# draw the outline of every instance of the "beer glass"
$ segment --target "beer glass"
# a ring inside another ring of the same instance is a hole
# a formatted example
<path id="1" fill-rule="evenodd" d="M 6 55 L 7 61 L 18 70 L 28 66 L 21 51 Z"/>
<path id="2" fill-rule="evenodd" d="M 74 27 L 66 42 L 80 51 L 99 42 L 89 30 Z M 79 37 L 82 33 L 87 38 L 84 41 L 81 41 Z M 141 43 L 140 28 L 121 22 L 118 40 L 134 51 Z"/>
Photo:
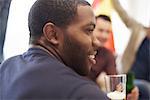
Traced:
<path id="1" fill-rule="evenodd" d="M 106 90 L 108 98 L 110 98 L 112 100 L 124 100 L 126 97 L 126 74 L 121 74 L 119 75 L 107 75 L 105 76 L 105 80 Z"/>

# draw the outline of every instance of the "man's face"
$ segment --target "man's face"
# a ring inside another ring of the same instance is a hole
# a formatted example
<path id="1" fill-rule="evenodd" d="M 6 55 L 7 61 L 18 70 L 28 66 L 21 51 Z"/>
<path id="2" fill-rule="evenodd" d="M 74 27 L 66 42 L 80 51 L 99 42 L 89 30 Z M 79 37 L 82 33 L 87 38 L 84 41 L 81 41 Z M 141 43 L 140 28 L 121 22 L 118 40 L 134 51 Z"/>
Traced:
<path id="1" fill-rule="evenodd" d="M 111 31 L 111 22 L 108 21 L 101 18 L 98 18 L 96 21 L 96 26 L 94 30 L 94 34 L 101 43 L 103 46 L 104 44 L 105 43 L 106 43 L 108 39 L 109 35 Z"/>
<path id="2" fill-rule="evenodd" d="M 95 58 L 96 50 L 98 46 L 98 42 L 99 43 L 95 36 L 94 38 L 93 32 L 95 24 L 95 17 L 93 13 L 92 8 L 89 6 L 78 6 L 77 12 L 77 16 L 73 20 L 69 26 L 65 29 L 63 29 L 63 34 L 61 40 L 62 45 L 59 47 L 60 53 L 61 56 L 65 64 L 70 67 L 74 69 L 78 74 L 82 75 L 86 75 L 88 74 L 90 70 L 92 65 L 96 63 Z"/>

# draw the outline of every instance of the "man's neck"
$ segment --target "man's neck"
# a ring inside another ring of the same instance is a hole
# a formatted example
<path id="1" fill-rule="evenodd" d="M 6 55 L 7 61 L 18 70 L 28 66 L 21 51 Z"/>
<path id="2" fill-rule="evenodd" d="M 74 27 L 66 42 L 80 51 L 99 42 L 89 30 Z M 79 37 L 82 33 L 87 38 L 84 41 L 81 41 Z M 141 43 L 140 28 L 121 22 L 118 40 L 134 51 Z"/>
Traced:
<path id="1" fill-rule="evenodd" d="M 36 43 L 38 44 L 34 44 L 30 45 L 31 49 L 33 47 L 39 48 L 46 52 L 51 56 L 55 58 L 61 62 L 64 63 L 63 60 L 57 51 L 51 47 L 49 47 L 41 43 Z"/>

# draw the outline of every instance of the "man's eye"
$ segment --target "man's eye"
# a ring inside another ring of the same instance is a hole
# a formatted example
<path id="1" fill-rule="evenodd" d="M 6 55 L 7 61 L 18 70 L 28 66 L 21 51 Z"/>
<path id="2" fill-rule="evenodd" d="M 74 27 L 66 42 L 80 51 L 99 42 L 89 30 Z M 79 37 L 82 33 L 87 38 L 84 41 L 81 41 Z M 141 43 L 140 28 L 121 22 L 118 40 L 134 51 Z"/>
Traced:
<path id="1" fill-rule="evenodd" d="M 95 29 L 88 29 L 85 31 L 89 34 L 92 34 L 94 30 Z"/>

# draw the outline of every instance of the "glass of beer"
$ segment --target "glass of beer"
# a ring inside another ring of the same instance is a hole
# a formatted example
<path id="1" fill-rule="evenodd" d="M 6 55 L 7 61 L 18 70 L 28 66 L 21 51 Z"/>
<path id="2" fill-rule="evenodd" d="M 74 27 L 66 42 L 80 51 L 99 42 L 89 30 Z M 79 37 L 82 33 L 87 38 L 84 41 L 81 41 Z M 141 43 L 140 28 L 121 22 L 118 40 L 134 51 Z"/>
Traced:
<path id="1" fill-rule="evenodd" d="M 125 100 L 126 96 L 126 74 L 121 74 L 119 75 L 106 75 L 105 78 L 105 83 L 106 87 L 107 97 L 111 99 L 112 100 Z"/>

